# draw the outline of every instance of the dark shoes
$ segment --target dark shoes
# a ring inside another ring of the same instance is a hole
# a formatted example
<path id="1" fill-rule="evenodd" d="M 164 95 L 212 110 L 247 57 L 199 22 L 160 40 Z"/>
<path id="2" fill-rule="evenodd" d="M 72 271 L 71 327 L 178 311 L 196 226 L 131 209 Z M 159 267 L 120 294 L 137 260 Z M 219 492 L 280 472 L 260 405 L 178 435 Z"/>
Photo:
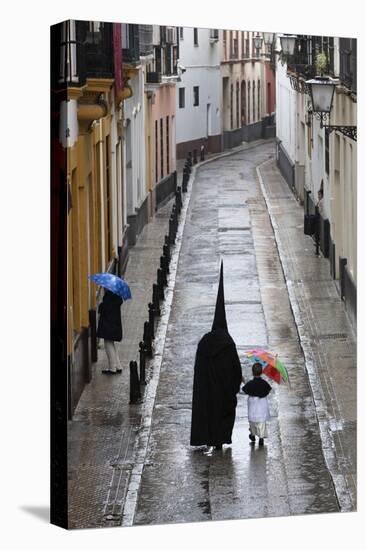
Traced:
<path id="1" fill-rule="evenodd" d="M 222 450 L 222 444 L 218 444 L 220 445 L 216 445 L 215 448 L 217 450 Z"/>
<path id="2" fill-rule="evenodd" d="M 259 446 L 263 446 L 264 444 L 264 439 L 263 438 L 259 438 Z"/>
<path id="3" fill-rule="evenodd" d="M 255 443 L 255 436 L 251 434 L 249 434 L 249 438 L 252 443 Z"/>

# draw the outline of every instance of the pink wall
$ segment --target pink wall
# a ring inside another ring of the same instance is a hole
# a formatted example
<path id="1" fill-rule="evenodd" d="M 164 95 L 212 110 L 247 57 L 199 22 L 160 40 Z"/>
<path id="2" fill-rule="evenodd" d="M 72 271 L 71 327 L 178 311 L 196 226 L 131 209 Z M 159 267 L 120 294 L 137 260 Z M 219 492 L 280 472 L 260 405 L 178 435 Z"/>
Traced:
<path id="1" fill-rule="evenodd" d="M 161 173 L 161 163 L 160 120 L 163 119 L 163 157 L 164 167 L 163 178 L 175 171 L 176 167 L 176 158 L 175 149 L 176 145 L 175 134 L 176 95 L 176 85 L 163 85 L 156 90 L 155 95 L 154 102 L 152 106 L 153 128 L 154 160 L 153 164 L 154 168 L 154 181 L 156 181 L 155 176 L 155 170 L 156 154 L 157 152 L 158 172 L 158 181 L 162 180 Z M 167 160 L 167 117 L 169 117 L 169 163 Z M 155 123 L 157 120 L 158 138 L 158 144 L 157 151 L 155 151 Z"/>

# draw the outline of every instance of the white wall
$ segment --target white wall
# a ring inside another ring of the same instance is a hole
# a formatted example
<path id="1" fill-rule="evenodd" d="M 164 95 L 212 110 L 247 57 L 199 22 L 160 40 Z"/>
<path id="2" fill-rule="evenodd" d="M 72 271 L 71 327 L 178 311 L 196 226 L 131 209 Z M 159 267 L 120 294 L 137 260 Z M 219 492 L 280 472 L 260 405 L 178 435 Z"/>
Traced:
<path id="1" fill-rule="evenodd" d="M 207 137 L 207 127 L 209 127 L 209 135 L 216 135 L 221 133 L 220 83 L 219 41 L 210 43 L 210 29 L 198 29 L 198 46 L 194 46 L 193 28 L 184 27 L 183 36 L 179 43 L 179 56 L 180 64 L 184 66 L 186 70 L 181 76 L 182 81 L 177 83 L 176 132 L 177 144 L 195 139 Z M 193 107 L 193 86 L 199 86 L 199 106 Z M 185 108 L 179 108 L 179 91 L 181 87 L 185 87 Z M 209 119 L 207 122 L 207 107 L 210 103 L 209 114 Z"/>
<path id="2" fill-rule="evenodd" d="M 131 179 L 126 175 L 126 187 L 128 215 L 135 214 L 135 209 L 140 207 L 146 196 L 145 175 L 145 161 L 144 118 L 144 86 L 142 70 L 141 67 L 137 74 L 132 77 L 129 83 L 133 92 L 132 97 L 124 101 L 124 121 L 129 120 L 129 128 L 126 129 L 125 138 L 130 140 L 131 152 Z M 124 158 L 124 163 L 128 162 L 127 143 Z M 126 167 L 127 173 L 130 168 Z"/>
<path id="3" fill-rule="evenodd" d="M 296 157 L 296 142 L 297 138 L 296 133 L 296 93 L 291 87 L 290 80 L 287 76 L 287 68 L 286 64 L 283 65 L 278 59 L 276 70 L 276 103 L 277 107 L 276 116 L 276 125 L 277 137 L 281 140 L 282 144 L 291 160 L 295 163 Z"/>

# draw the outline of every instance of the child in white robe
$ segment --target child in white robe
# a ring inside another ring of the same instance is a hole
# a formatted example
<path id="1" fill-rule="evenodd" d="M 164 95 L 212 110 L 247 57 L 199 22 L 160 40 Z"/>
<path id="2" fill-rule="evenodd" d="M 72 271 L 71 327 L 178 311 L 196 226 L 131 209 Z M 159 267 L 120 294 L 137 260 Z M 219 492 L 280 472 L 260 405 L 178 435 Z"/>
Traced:
<path id="1" fill-rule="evenodd" d="M 250 428 L 249 440 L 254 444 L 256 435 L 259 439 L 259 445 L 264 446 L 264 438 L 268 437 L 266 422 L 270 417 L 267 397 L 272 388 L 266 381 L 261 378 L 262 370 L 262 365 L 259 363 L 254 363 L 252 367 L 253 379 L 245 384 L 242 389 L 248 396 L 248 417 Z"/>

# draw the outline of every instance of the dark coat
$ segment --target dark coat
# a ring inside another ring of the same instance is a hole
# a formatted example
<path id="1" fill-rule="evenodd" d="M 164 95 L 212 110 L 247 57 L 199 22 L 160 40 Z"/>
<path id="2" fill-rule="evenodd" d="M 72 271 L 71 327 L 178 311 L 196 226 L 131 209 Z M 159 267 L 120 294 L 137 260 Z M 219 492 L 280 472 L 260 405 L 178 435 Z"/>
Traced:
<path id="1" fill-rule="evenodd" d="M 262 398 L 267 396 L 272 389 L 269 383 L 260 377 L 255 377 L 243 386 L 243 392 L 250 396 Z"/>
<path id="2" fill-rule="evenodd" d="M 107 290 L 104 295 L 103 300 L 98 309 L 100 315 L 98 324 L 97 337 L 113 341 L 122 341 L 122 330 L 121 313 L 120 308 L 123 302 L 122 298 Z"/>
<path id="3" fill-rule="evenodd" d="M 232 432 L 235 420 L 235 411 L 237 403 L 236 395 L 239 391 L 242 376 L 241 367 L 235 344 L 229 333 L 221 328 L 210 332 L 203 336 L 198 345 L 194 369 L 191 434 L 190 444 L 194 446 L 230 444 Z"/>

